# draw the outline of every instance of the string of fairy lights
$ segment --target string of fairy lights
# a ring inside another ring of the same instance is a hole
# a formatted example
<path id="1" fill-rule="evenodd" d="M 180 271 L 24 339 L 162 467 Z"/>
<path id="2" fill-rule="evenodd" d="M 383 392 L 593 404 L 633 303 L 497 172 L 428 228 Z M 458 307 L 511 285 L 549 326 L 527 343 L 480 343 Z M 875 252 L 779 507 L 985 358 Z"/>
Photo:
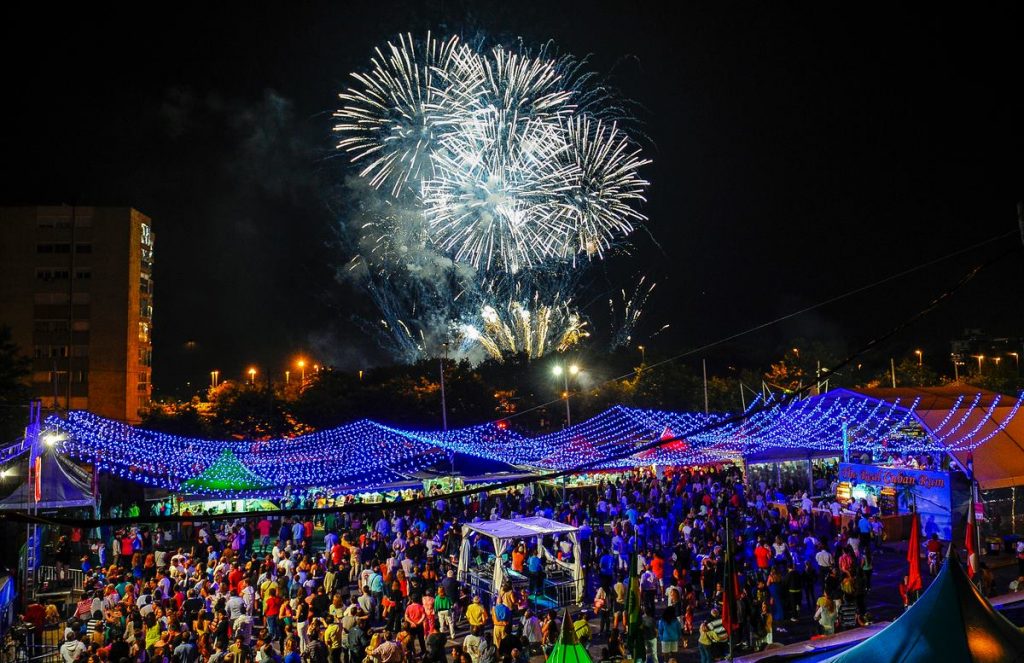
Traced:
<path id="1" fill-rule="evenodd" d="M 101 473 L 175 491 L 193 491 L 217 497 L 280 495 L 285 488 L 328 488 L 346 492 L 366 491 L 403 482 L 422 471 L 446 465 L 455 453 L 534 471 L 562 470 L 588 464 L 598 470 L 647 465 L 689 465 L 720 462 L 771 450 L 839 451 L 845 442 L 851 452 L 875 454 L 973 450 L 999 433 L 1016 415 L 1024 399 L 1022 392 L 1001 422 L 995 419 L 999 397 L 983 408 L 980 393 L 964 408 L 961 396 L 934 428 L 926 431 L 918 412 L 920 398 L 907 403 L 875 399 L 840 390 L 804 399 L 752 404 L 741 416 L 616 407 L 563 430 L 529 437 L 496 422 L 447 431 L 406 430 L 366 420 L 302 436 L 262 441 L 218 441 L 186 437 L 133 427 L 79 410 L 45 420 L 48 432 L 60 434 L 57 451 L 96 466 Z M 674 440 L 650 449 L 651 439 Z"/>

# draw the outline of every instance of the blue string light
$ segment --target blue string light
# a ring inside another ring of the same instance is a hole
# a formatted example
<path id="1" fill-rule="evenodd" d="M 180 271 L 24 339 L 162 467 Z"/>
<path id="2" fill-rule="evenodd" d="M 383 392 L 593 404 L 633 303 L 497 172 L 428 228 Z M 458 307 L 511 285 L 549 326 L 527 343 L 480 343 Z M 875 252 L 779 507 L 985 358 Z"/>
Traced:
<path id="1" fill-rule="evenodd" d="M 96 465 L 102 473 L 179 492 L 202 486 L 205 494 L 221 497 L 280 495 L 284 489 L 321 487 L 354 493 L 406 481 L 425 468 L 445 465 L 452 452 L 536 471 L 568 469 L 592 462 L 598 470 L 644 465 L 689 465 L 729 461 L 760 452 L 780 449 L 839 452 L 846 434 L 851 451 L 859 453 L 911 453 L 972 450 L 997 434 L 1015 417 L 1022 402 L 1023 392 L 1002 423 L 993 418 L 1000 398 L 981 411 L 979 394 L 958 422 L 946 429 L 964 400 L 961 396 L 932 432 L 928 430 L 919 412 L 920 398 L 904 406 L 900 400 L 884 401 L 841 390 L 802 400 L 751 406 L 742 421 L 728 421 L 730 415 L 664 411 L 617 406 L 562 431 L 527 437 L 501 424 L 489 423 L 445 432 L 406 430 L 366 420 L 297 437 L 264 441 L 214 441 L 172 435 L 133 427 L 80 411 L 69 412 L 66 419 L 49 417 L 45 425 L 64 434 L 59 449 L 73 457 Z M 656 439 L 682 438 L 642 452 L 630 452 Z M 979 418 L 967 433 L 959 433 L 976 413 Z M 996 426 L 983 437 L 976 437 L 989 421 Z"/>

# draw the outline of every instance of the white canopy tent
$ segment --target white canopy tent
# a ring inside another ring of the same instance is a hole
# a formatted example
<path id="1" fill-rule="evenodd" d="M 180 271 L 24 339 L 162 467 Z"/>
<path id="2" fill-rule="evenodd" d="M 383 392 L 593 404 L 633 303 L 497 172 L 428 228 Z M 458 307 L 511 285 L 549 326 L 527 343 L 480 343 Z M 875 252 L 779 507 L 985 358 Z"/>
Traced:
<path id="1" fill-rule="evenodd" d="M 536 539 L 538 557 L 554 562 L 571 573 L 575 590 L 573 603 L 579 603 L 582 598 L 584 590 L 583 567 L 581 563 L 581 550 L 578 537 L 578 528 L 556 521 L 541 517 L 524 517 L 511 520 L 502 519 L 464 524 L 462 528 L 462 543 L 459 556 L 458 577 L 460 581 L 466 582 L 470 572 L 471 545 L 470 538 L 473 533 L 487 537 L 492 541 L 495 553 L 495 560 L 491 588 L 492 594 L 496 595 L 504 583 L 506 574 L 501 560 L 503 555 L 507 554 L 514 541 Z M 566 536 L 572 545 L 572 563 L 560 561 L 544 547 L 542 542 L 545 535 Z"/>

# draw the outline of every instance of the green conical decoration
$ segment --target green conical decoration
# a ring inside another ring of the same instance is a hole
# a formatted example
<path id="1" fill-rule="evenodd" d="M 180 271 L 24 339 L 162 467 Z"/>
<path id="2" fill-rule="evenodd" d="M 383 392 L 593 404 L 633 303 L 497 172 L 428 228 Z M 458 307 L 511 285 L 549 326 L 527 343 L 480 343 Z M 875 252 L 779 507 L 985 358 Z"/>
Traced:
<path id="1" fill-rule="evenodd" d="M 547 659 L 546 663 L 592 663 L 592 659 L 584 646 L 580 644 L 576 635 L 573 620 L 566 609 L 563 613 L 560 636 Z"/>
<path id="2" fill-rule="evenodd" d="M 200 493 L 208 491 L 236 491 L 253 490 L 269 487 L 271 483 L 257 475 L 243 465 L 230 449 L 225 448 L 221 453 L 218 458 L 199 475 L 182 483 L 182 490 Z"/>

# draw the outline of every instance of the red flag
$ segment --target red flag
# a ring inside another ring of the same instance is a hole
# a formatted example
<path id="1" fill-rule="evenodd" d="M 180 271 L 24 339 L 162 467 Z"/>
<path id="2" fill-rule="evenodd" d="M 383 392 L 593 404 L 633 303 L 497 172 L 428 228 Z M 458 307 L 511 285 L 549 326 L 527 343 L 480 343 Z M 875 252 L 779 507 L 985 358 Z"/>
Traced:
<path id="1" fill-rule="evenodd" d="M 978 560 L 975 540 L 976 536 L 975 531 L 975 504 L 972 493 L 969 508 L 966 527 L 966 540 L 965 545 L 967 552 L 967 571 L 969 578 L 973 579 L 977 571 Z"/>
<path id="2" fill-rule="evenodd" d="M 912 527 L 908 544 L 907 559 L 909 566 L 906 589 L 908 593 L 912 591 L 919 591 L 922 587 L 922 578 L 920 570 L 920 551 L 919 516 L 915 511 L 912 521 Z"/>
<path id="3" fill-rule="evenodd" d="M 34 501 L 38 503 L 42 499 L 41 472 L 41 463 L 42 461 L 41 456 L 35 456 L 35 464 L 33 476 L 33 493 Z"/>

